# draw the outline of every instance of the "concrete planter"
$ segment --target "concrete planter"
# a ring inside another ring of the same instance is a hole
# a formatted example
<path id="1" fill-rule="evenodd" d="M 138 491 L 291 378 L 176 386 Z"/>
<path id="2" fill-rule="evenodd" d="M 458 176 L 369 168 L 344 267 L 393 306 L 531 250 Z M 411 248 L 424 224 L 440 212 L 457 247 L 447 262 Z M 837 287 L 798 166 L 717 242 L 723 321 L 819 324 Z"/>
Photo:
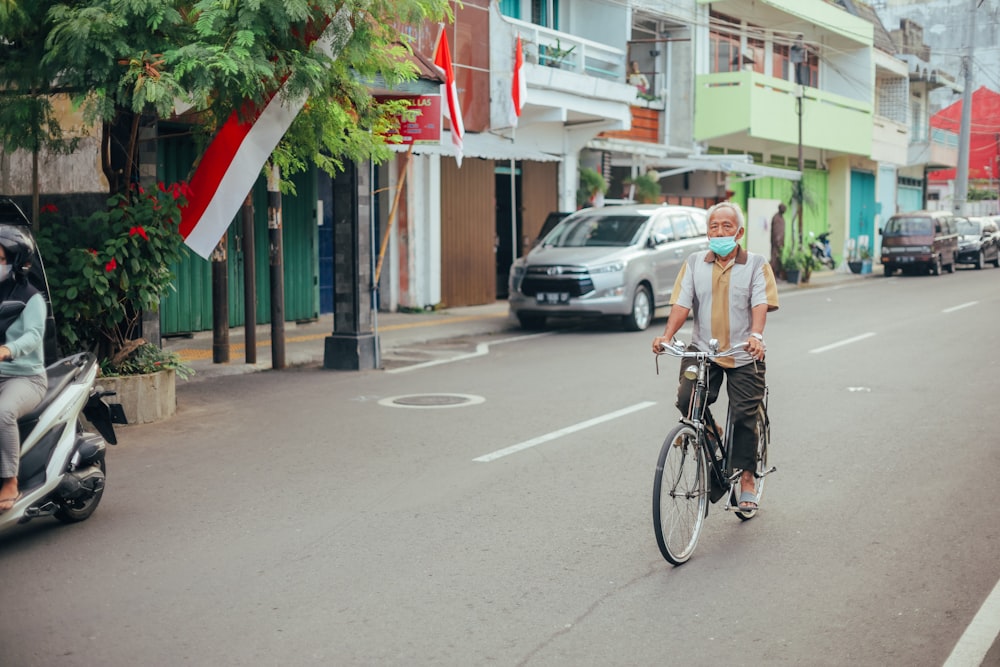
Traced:
<path id="1" fill-rule="evenodd" d="M 176 411 L 176 373 L 172 368 L 150 374 L 98 378 L 96 382 L 108 391 L 114 391 L 118 394 L 113 397 L 108 397 L 107 401 L 120 403 L 130 424 L 154 423 L 173 416 Z"/>

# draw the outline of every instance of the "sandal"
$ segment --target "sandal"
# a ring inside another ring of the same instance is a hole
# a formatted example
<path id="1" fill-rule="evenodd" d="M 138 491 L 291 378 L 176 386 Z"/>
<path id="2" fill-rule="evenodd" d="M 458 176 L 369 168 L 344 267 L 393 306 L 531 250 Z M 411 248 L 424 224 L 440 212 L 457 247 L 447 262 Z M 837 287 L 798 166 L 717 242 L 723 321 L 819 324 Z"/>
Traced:
<path id="1" fill-rule="evenodd" d="M 24 494 L 20 493 L 16 496 L 3 499 L 0 499 L 0 515 L 12 509 L 16 503 L 20 500 L 23 495 Z"/>
<path id="2" fill-rule="evenodd" d="M 756 501 L 756 495 L 754 492 L 742 491 L 740 495 L 737 507 L 737 510 L 743 512 L 752 512 L 758 510 L 758 505 Z"/>

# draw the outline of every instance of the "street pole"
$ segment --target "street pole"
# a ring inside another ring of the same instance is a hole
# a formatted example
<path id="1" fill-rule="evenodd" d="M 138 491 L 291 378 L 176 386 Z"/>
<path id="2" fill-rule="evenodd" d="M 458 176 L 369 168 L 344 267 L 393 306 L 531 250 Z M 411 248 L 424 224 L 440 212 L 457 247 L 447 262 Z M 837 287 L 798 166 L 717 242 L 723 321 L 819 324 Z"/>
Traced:
<path id="1" fill-rule="evenodd" d="M 230 359 L 228 308 L 227 235 L 224 234 L 211 255 L 212 295 L 213 325 L 213 363 L 228 363 Z"/>
<path id="2" fill-rule="evenodd" d="M 285 355 L 284 307 L 282 231 L 280 180 L 280 168 L 271 162 L 268 171 L 267 178 L 270 285 L 271 343 L 272 369 L 278 370 L 286 368 Z"/>
<path id="3" fill-rule="evenodd" d="M 253 191 L 248 194 L 242 207 L 242 242 L 244 293 L 244 316 L 245 360 L 246 364 L 255 364 L 257 360 L 256 323 L 256 284 Z"/>
<path id="4" fill-rule="evenodd" d="M 960 124 L 958 156 L 953 203 L 954 212 L 960 216 L 965 212 L 968 194 L 968 182 L 970 151 L 971 117 L 973 74 L 972 67 L 974 49 L 975 11 L 979 0 L 970 0 L 966 40 L 968 44 L 967 52 L 963 59 L 963 97 Z"/>

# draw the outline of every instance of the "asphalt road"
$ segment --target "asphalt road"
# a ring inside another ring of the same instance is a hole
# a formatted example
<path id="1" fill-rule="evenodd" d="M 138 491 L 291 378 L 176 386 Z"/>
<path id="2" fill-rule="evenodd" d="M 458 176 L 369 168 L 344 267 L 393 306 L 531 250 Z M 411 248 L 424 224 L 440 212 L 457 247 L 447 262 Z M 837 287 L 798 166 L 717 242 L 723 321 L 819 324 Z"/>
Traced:
<path id="1" fill-rule="evenodd" d="M 659 377 L 648 349 L 653 332 L 628 334 L 604 325 L 563 326 L 540 336 L 485 339 L 489 353 L 414 370 L 337 373 L 312 368 L 210 379 L 181 388 L 177 417 L 159 424 L 126 427 L 108 459 L 109 483 L 103 504 L 89 521 L 74 526 L 38 521 L 0 539 L 4 580 L 0 624 L 0 663 L 6 666 L 259 665 L 944 665 L 1000 577 L 995 471 L 1000 463 L 996 421 L 1000 339 L 1000 271 L 988 269 L 935 277 L 901 277 L 788 293 L 767 327 L 773 474 L 758 518 L 743 524 L 714 505 L 694 558 L 674 569 L 659 555 L 652 532 L 650 498 L 656 457 L 663 437 L 675 421 L 676 361 L 663 358 Z M 476 350 L 476 339 L 439 345 Z"/>

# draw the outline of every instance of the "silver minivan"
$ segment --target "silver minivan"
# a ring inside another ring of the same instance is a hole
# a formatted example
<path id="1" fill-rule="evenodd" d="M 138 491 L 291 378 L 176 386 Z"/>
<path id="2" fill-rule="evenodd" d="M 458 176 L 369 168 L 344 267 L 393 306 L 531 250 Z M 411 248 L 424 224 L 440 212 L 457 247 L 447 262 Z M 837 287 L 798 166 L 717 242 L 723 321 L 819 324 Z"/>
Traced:
<path id="1" fill-rule="evenodd" d="M 650 324 L 655 308 L 667 305 L 676 277 L 685 258 L 693 252 L 708 248 L 706 210 L 683 206 L 634 204 L 582 209 L 565 218 L 555 227 L 527 254 L 512 265 L 509 280 L 509 302 L 511 311 L 525 329 L 541 329 L 549 317 L 620 316 L 627 331 L 644 331 Z"/>

